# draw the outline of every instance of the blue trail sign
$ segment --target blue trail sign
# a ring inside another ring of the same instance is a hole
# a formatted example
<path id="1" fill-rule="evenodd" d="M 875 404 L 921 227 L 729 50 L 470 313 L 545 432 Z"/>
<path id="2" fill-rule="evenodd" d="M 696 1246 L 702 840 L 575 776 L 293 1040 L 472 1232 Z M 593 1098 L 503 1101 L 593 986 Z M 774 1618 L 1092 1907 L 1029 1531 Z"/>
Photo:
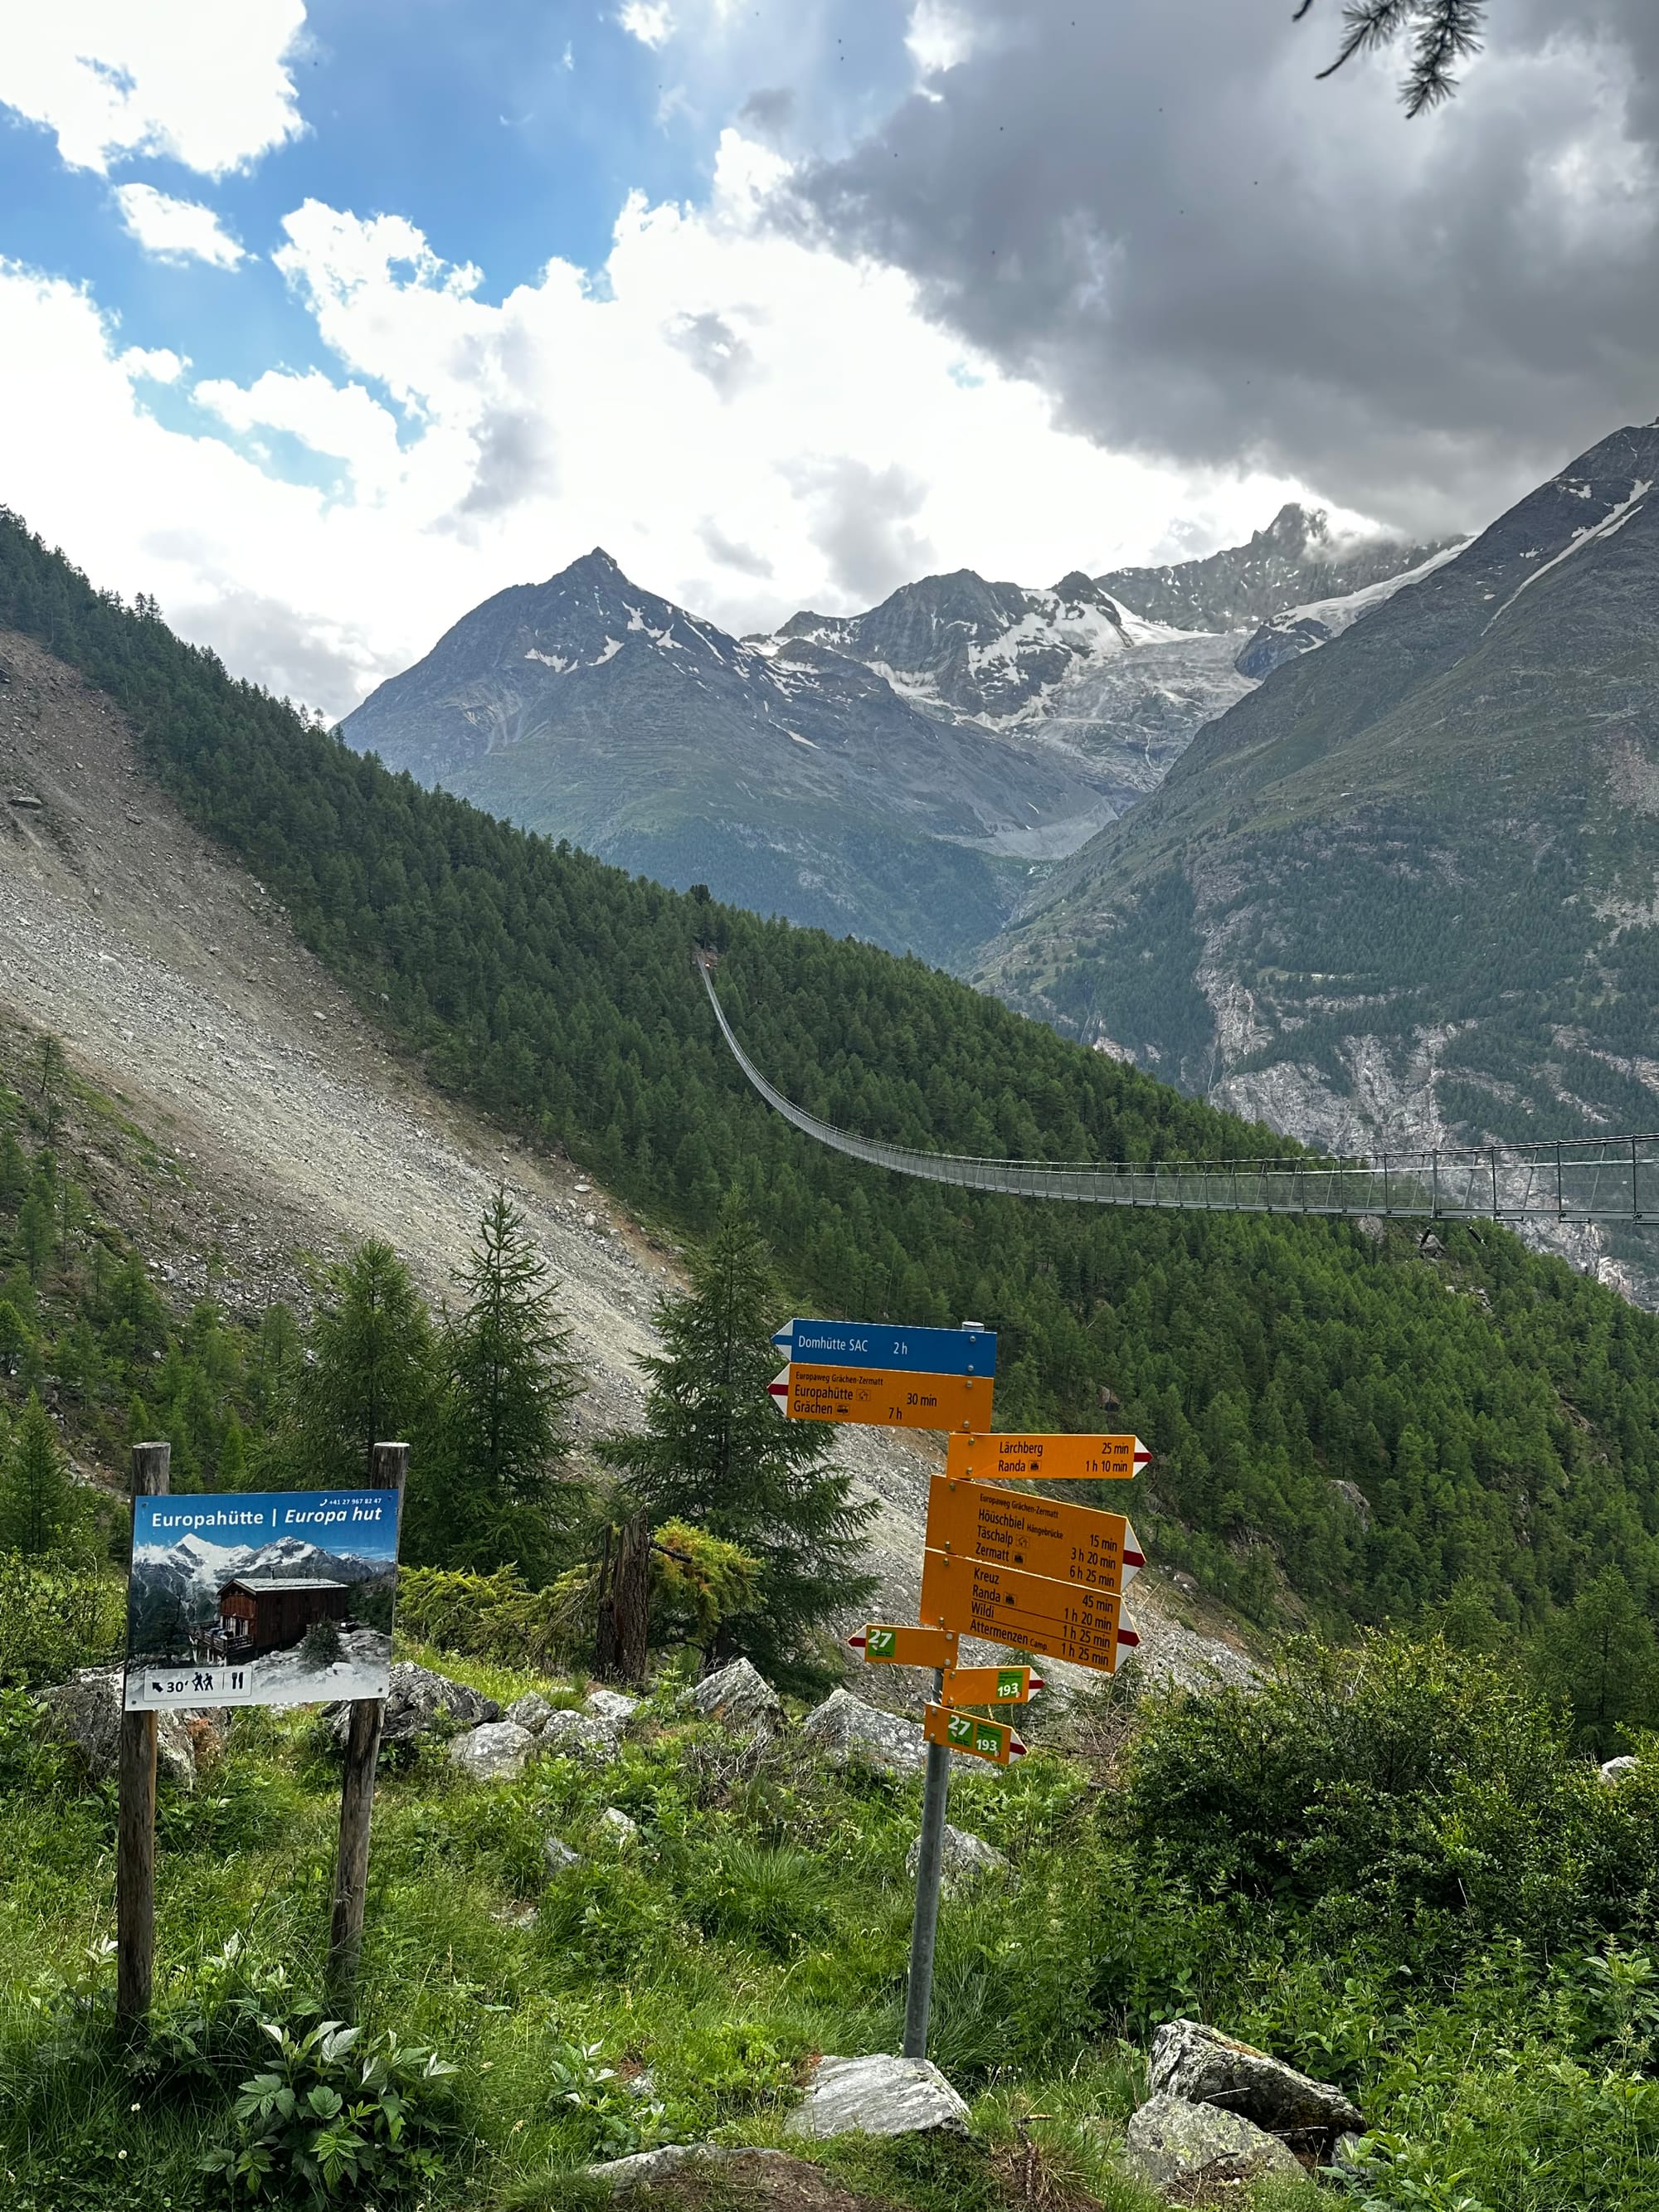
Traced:
<path id="1" fill-rule="evenodd" d="M 994 1377 L 997 1334 L 980 1328 L 896 1328 L 884 1324 L 795 1319 L 785 1325 L 771 1340 L 793 1364 L 810 1366 L 835 1365 L 875 1370 L 898 1370 L 955 1376 Z"/>

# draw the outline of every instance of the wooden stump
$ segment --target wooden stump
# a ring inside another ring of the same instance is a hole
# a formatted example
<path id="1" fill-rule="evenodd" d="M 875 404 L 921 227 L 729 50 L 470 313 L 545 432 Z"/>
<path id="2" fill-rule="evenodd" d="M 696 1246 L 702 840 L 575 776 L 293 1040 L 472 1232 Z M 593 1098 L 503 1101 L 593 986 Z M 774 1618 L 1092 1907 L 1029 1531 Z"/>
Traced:
<path id="1" fill-rule="evenodd" d="M 118 1801 L 116 1886 L 118 1954 L 117 2018 L 129 2026 L 141 2025 L 149 2011 L 153 1986 L 155 1913 L 154 1859 L 157 1714 L 122 1711 L 118 1752 Z M 170 1445 L 161 1441 L 135 1444 L 131 1455 L 132 1498 L 167 1494 L 169 1485 Z"/>

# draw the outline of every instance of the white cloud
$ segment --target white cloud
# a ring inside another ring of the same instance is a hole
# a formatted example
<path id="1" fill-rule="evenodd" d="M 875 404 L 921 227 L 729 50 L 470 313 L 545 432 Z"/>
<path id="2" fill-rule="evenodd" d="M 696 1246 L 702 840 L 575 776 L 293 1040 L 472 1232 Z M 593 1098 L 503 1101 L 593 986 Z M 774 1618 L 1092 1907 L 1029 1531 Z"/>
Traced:
<path id="1" fill-rule="evenodd" d="M 949 0 L 915 0 L 907 27 L 905 44 L 919 71 L 925 76 L 947 70 L 970 58 L 978 42 L 978 27 Z"/>
<path id="2" fill-rule="evenodd" d="M 118 357 L 118 364 L 130 378 L 143 379 L 166 385 L 175 383 L 188 365 L 187 359 L 166 348 L 151 349 L 133 347 L 125 350 Z"/>
<path id="3" fill-rule="evenodd" d="M 123 155 L 164 155 L 200 173 L 216 176 L 245 167 L 303 130 L 289 62 L 306 22 L 304 0 L 51 0 L 51 3 L 10 8 L 0 47 L 0 103 L 52 131 L 65 164 L 101 172 Z"/>
<path id="4" fill-rule="evenodd" d="M 674 33 L 675 22 L 668 0 L 625 0 L 616 18 L 621 27 L 648 47 L 659 49 Z"/>
<path id="5" fill-rule="evenodd" d="M 215 379 L 194 386 L 198 432 L 161 426 L 133 388 L 167 363 L 120 347 L 82 289 L 0 263 L 0 484 L 5 501 L 107 586 L 155 592 L 169 618 L 243 672 L 342 714 L 377 680 L 417 657 L 468 608 L 507 584 L 542 578 L 601 543 L 637 580 L 734 629 L 769 626 L 805 604 L 831 612 L 867 604 L 927 565 L 1036 583 L 1147 555 L 1182 526 L 1200 549 L 1237 539 L 1309 487 L 1274 477 L 1164 467 L 1105 451 L 1056 426 L 1046 398 L 928 323 L 909 279 L 879 265 L 846 261 L 764 225 L 760 198 L 782 172 L 777 157 L 728 132 L 705 209 L 627 204 L 597 277 L 560 260 L 493 303 L 476 268 L 446 264 L 403 217 L 362 219 L 311 200 L 287 218 L 278 262 L 341 368 L 333 375 L 270 367 L 246 385 Z M 283 474 L 290 438 L 337 466 Z M 71 425 L 77 466 L 60 465 Z"/>
<path id="6" fill-rule="evenodd" d="M 172 197 L 146 184 L 135 182 L 118 185 L 113 193 L 125 227 L 145 251 L 161 259 L 175 262 L 195 258 L 227 270 L 247 258 L 246 249 L 223 228 L 216 212 L 204 204 Z"/>

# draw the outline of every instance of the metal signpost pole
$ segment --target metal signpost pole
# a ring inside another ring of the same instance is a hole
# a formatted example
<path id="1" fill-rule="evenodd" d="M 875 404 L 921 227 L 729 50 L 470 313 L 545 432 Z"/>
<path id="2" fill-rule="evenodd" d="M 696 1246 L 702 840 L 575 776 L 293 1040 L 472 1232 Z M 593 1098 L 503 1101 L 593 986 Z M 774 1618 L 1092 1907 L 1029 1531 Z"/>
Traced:
<path id="1" fill-rule="evenodd" d="M 368 1698 L 351 1702 L 344 1765 L 330 1940 L 325 1980 L 329 2002 L 343 2019 L 353 2012 L 365 1910 L 373 1797 L 385 1706 L 382 1699 Z M 375 1444 L 369 1487 L 398 1492 L 400 1509 L 410 1448 L 405 1443 Z"/>
<path id="2" fill-rule="evenodd" d="M 116 1874 L 118 1950 L 117 2018 L 131 2027 L 142 2022 L 149 2011 L 153 1983 L 155 1912 L 154 1863 L 157 1726 L 155 1711 L 124 1711 L 119 1723 L 118 1842 Z M 170 1444 L 162 1441 L 134 1444 L 131 1454 L 132 1498 L 167 1494 L 169 1487 Z M 125 1662 L 121 1672 L 125 1701 Z"/>
<path id="3" fill-rule="evenodd" d="M 943 1869 L 943 1842 L 948 1795 L 951 1752 L 945 1744 L 927 1744 L 915 1914 L 908 1980 L 902 2054 L 907 2058 L 926 2058 L 936 1934 Z M 944 1697 L 945 1670 L 935 1669 L 933 1692 L 935 1703 Z"/>

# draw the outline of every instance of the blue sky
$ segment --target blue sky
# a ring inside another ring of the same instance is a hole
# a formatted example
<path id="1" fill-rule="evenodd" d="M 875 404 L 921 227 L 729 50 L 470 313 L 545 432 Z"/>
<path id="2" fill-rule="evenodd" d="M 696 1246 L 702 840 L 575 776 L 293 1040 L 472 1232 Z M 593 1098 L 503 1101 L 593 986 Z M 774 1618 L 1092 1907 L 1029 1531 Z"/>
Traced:
<path id="1" fill-rule="evenodd" d="M 1659 190 L 1652 0 L 1592 0 L 1566 24 L 1556 0 L 1509 0 L 1460 100 L 1421 125 L 1401 123 L 1389 56 L 1316 84 L 1337 0 L 1300 25 L 1274 0 L 61 0 L 12 15 L 0 48 L 0 497 L 109 587 L 155 593 L 173 624 L 271 688 L 338 716 L 484 597 L 605 545 L 638 581 L 735 630 L 870 605 L 912 576 L 962 567 L 1027 583 L 1237 542 L 1292 496 L 1425 532 L 1479 521 L 1616 421 L 1650 417 L 1659 331 Z"/>

